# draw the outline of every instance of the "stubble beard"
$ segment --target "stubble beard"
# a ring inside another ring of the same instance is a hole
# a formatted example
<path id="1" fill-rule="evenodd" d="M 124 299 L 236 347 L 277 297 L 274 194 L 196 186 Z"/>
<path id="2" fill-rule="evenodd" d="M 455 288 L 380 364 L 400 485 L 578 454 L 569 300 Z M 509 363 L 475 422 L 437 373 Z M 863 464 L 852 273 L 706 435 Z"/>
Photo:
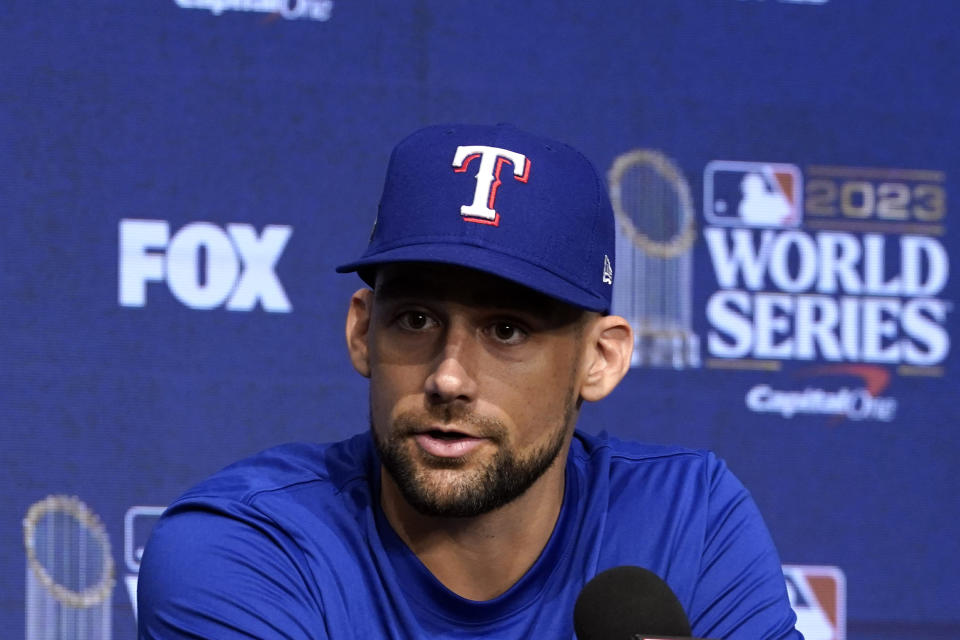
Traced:
<path id="1" fill-rule="evenodd" d="M 511 502 L 526 492 L 557 460 L 576 415 L 576 404 L 570 392 L 560 423 L 554 429 L 549 441 L 522 458 L 506 445 L 507 429 L 500 421 L 468 414 L 457 416 L 458 422 L 469 424 L 497 446 L 497 451 L 487 463 L 476 469 L 462 469 L 464 458 L 441 458 L 430 456 L 424 461 L 416 459 L 409 446 L 411 435 L 427 427 L 413 414 L 403 414 L 396 419 L 388 436 L 381 437 L 371 423 L 371 430 L 381 462 L 409 504 L 422 515 L 445 517 L 473 517 L 490 512 Z M 437 479 L 437 470 L 445 470 L 443 479 Z M 445 418 L 449 421 L 451 412 L 447 408 Z"/>

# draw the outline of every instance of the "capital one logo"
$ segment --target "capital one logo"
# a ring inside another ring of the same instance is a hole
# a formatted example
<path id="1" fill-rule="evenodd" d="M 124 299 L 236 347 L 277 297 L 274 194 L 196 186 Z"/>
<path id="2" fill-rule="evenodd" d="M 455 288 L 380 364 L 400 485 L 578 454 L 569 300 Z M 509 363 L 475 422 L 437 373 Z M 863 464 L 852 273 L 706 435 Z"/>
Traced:
<path id="1" fill-rule="evenodd" d="M 500 148 L 481 145 L 458 146 L 452 164 L 455 172 L 464 173 L 474 159 L 479 158 L 479 167 L 476 176 L 476 186 L 472 203 L 461 207 L 461 214 L 466 221 L 499 226 L 499 214 L 494 208 L 496 194 L 501 182 L 500 175 L 504 163 L 509 162 L 512 166 L 512 172 L 515 179 L 523 183 L 528 182 L 530 171 L 530 160 L 522 154 Z"/>
<path id="2" fill-rule="evenodd" d="M 268 312 L 290 312 L 292 307 L 274 270 L 293 229 L 284 225 L 267 225 L 259 235 L 251 224 L 228 223 L 225 229 L 208 222 L 195 222 L 187 224 L 171 235 L 169 222 L 161 220 L 122 219 L 119 226 L 119 304 L 128 307 L 144 307 L 147 301 L 148 282 L 165 282 L 173 296 L 185 305 L 194 309 L 212 309 L 222 306 L 231 311 L 251 311 L 259 304 Z"/>

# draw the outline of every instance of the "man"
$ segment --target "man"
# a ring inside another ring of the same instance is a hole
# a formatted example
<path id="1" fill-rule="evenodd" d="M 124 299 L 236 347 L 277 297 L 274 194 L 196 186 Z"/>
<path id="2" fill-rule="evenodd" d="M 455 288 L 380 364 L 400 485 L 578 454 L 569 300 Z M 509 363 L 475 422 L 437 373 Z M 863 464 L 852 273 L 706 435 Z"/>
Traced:
<path id="1" fill-rule="evenodd" d="M 278 447 L 229 467 L 176 500 L 156 527 L 140 567 L 140 638 L 571 638 L 573 603 L 587 579 L 617 565 L 642 565 L 662 577 L 677 594 L 697 635 L 738 640 L 798 638 L 776 552 L 751 498 L 720 461 L 708 452 L 627 443 L 574 431 L 582 401 L 599 401 L 613 390 L 629 368 L 633 336 L 625 319 L 609 314 L 614 266 L 614 221 L 604 185 L 589 162 L 572 148 L 510 128 L 457 125 L 420 130 L 398 144 L 391 158 L 374 233 L 363 257 L 337 270 L 358 272 L 373 289 L 359 289 L 350 301 L 345 334 L 353 367 L 370 381 L 370 432 L 330 445 L 298 444 Z"/>

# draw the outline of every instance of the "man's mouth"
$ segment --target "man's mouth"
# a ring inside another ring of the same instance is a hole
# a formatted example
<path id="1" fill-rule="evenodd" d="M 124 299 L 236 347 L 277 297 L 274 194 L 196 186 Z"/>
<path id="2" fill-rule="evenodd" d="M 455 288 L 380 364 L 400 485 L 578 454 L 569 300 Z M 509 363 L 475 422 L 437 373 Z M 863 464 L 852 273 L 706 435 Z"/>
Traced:
<path id="1" fill-rule="evenodd" d="M 474 436 L 454 430 L 431 429 L 414 434 L 414 439 L 422 450 L 431 455 L 442 458 L 456 458 L 464 456 L 481 446 L 487 439 Z"/>
<path id="2" fill-rule="evenodd" d="M 444 440 L 455 440 L 474 437 L 458 431 L 446 431 L 438 429 L 426 431 L 426 434 L 433 438 Z"/>

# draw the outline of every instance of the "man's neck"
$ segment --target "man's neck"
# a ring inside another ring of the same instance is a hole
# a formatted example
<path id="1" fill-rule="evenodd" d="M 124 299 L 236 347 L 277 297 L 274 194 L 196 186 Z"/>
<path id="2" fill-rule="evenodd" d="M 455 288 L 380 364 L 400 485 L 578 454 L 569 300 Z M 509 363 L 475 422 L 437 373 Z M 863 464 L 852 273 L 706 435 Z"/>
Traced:
<path id="1" fill-rule="evenodd" d="M 407 503 L 389 474 L 381 469 L 381 505 L 392 528 L 436 578 L 449 589 L 464 598 L 479 601 L 489 600 L 505 592 L 530 569 L 546 545 L 558 519 L 563 499 L 565 476 L 565 455 L 559 455 L 552 465 L 522 496 L 491 512 L 471 518 L 451 518 L 421 515 Z"/>

